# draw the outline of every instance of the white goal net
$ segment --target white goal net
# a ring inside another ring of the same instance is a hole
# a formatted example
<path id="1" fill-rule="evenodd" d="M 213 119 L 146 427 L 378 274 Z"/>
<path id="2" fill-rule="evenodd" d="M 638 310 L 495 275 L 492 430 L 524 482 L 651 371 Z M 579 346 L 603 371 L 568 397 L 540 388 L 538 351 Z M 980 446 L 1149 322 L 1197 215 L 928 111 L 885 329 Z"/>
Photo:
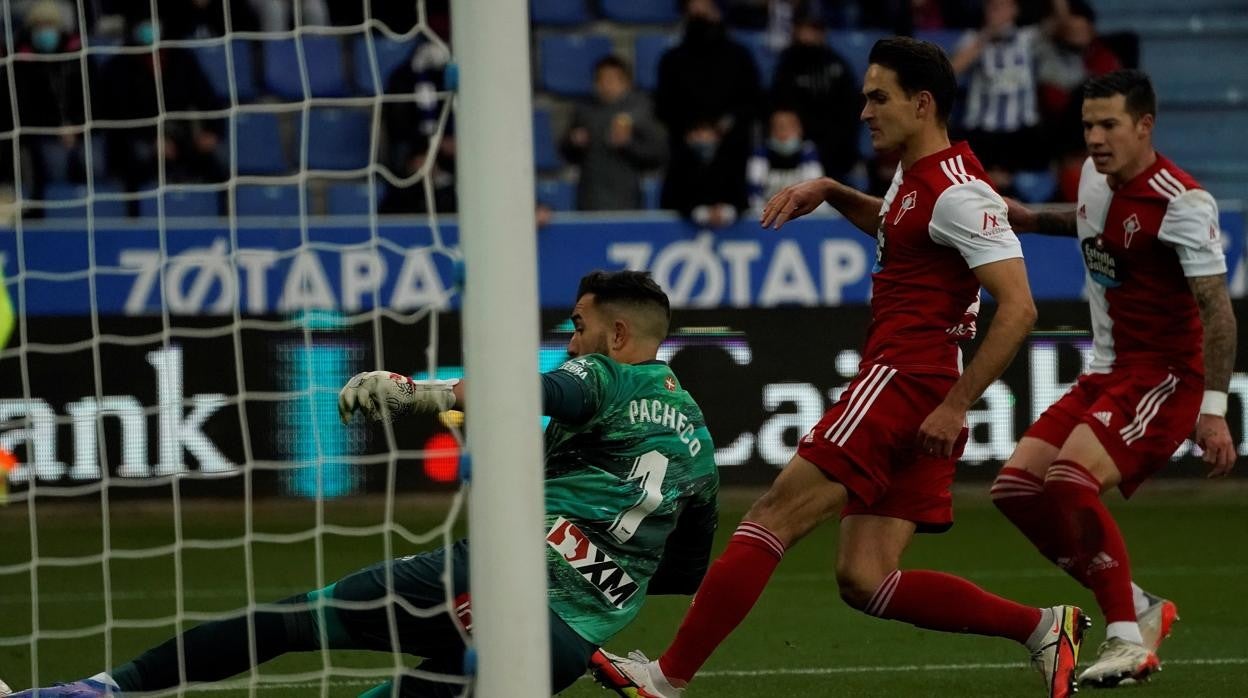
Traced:
<path id="1" fill-rule="evenodd" d="M 78 679 L 109 669 L 199 622 L 227 618 L 330 583 L 368 564 L 450 544 L 460 535 L 459 426 L 454 420 L 379 428 L 338 422 L 336 392 L 354 372 L 380 368 L 449 378 L 461 371 L 460 325 L 445 318 L 459 306 L 454 267 L 459 254 L 455 227 L 441 214 L 454 204 L 454 130 L 445 67 L 450 59 L 444 3 L 406 2 L 103 2 L 3 2 L 0 176 L 8 193 L 0 223 L 0 266 L 17 321 L 0 357 L 0 674 L 15 689 Z M 288 656 L 214 687 L 252 695 L 352 695 L 419 669 L 407 654 L 319 652 Z"/>

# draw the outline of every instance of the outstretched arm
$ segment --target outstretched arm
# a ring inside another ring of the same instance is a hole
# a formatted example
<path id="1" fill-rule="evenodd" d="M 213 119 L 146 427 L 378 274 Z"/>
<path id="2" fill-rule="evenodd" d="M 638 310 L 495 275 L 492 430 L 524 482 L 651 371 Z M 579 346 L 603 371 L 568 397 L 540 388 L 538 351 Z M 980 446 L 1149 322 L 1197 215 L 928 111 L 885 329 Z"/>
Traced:
<path id="1" fill-rule="evenodd" d="M 1235 464 L 1236 450 L 1225 417 L 1227 395 L 1236 352 L 1237 323 L 1232 308 L 1224 274 L 1209 276 L 1189 277 L 1188 281 L 1198 305 L 1202 322 L 1205 380 L 1205 395 L 1195 429 L 1195 440 L 1204 452 L 1204 460 L 1213 466 L 1209 476 L 1214 477 L 1228 474 Z"/>
<path id="2" fill-rule="evenodd" d="M 339 413 L 343 423 L 348 422 L 356 409 L 361 410 L 372 420 L 384 420 L 412 412 L 434 413 L 465 406 L 465 381 L 422 380 L 415 381 L 405 375 L 384 371 L 373 371 L 356 374 L 339 393 Z M 567 424 L 581 424 L 592 418 L 598 408 L 594 396 L 585 384 L 565 372 L 553 371 L 541 375 L 542 397 L 542 414 Z"/>
<path id="3" fill-rule="evenodd" d="M 1031 232 L 1044 235 L 1074 237 L 1078 236 L 1075 208 L 1057 211 L 1036 211 L 1027 207 L 1019 201 L 1007 197 L 1008 216 L 1011 227 L 1017 232 Z"/>
<path id="4" fill-rule="evenodd" d="M 827 177 L 791 185 L 780 191 L 768 201 L 761 218 L 762 227 L 780 228 L 784 223 L 809 213 L 825 202 L 837 209 L 844 217 L 865 233 L 874 237 L 879 226 L 879 213 L 883 205 L 883 200 L 856 190 Z"/>

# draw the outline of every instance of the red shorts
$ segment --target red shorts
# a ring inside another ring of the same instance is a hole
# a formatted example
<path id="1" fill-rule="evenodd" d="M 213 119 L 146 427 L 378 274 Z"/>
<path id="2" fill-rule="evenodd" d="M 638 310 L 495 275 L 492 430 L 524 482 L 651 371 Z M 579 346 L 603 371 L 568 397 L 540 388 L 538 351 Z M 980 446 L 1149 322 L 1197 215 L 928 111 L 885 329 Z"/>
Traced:
<path id="1" fill-rule="evenodd" d="M 898 518 L 915 522 L 920 532 L 942 532 L 953 525 L 951 489 L 956 465 L 968 437 L 964 427 L 950 457 L 944 458 L 918 452 L 917 437 L 920 425 L 941 402 L 957 379 L 951 376 L 914 376 L 883 365 L 872 365 L 858 374 L 835 404 L 799 443 L 798 455 L 819 467 L 827 475 L 845 486 L 851 496 L 841 515 L 866 514 Z"/>
<path id="2" fill-rule="evenodd" d="M 1040 439 L 1060 448 L 1077 425 L 1087 424 L 1110 455 L 1122 477 L 1119 489 L 1128 498 L 1146 479 L 1166 465 L 1194 428 L 1203 394 L 1203 381 L 1184 372 L 1172 372 L 1167 368 L 1134 367 L 1117 369 L 1107 374 L 1090 373 L 1082 375 L 1067 393 L 1044 412 L 1024 435 Z"/>

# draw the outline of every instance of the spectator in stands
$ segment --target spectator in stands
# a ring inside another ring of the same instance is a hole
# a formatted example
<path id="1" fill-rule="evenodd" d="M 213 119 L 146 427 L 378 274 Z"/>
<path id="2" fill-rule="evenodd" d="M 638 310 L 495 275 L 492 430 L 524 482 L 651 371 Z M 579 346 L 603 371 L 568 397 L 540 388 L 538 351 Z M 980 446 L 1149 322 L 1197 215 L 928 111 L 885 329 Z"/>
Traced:
<path id="1" fill-rule="evenodd" d="M 370 17 L 396 33 L 408 33 L 418 22 L 418 2 L 399 2 L 379 0 L 371 0 Z M 328 3 L 331 22 L 337 26 L 352 26 L 362 24 L 365 18 L 365 2 L 338 2 Z M 448 9 L 448 0 L 425 0 L 426 16 L 430 27 L 444 39 L 450 36 L 442 30 L 449 26 L 445 20 Z"/>
<path id="2" fill-rule="evenodd" d="M 12 135 L 0 136 L 0 160 L 5 161 L 0 163 L 0 225 L 10 225 L 15 211 L 15 191 L 13 186 L 15 182 L 12 152 Z M 11 133 L 15 124 L 11 100 L 0 100 L 0 132 Z M 9 94 L 9 81 L 7 71 L 0 71 L 0 94 Z M 0 58 L 8 59 L 9 53 L 2 37 L 0 37 Z"/>
<path id="3" fill-rule="evenodd" d="M 800 116 L 802 129 L 818 150 L 823 170 L 829 175 L 841 181 L 859 160 L 858 137 L 861 126 L 858 118 L 862 101 L 859 88 L 860 76 L 856 76 L 847 61 L 827 45 L 823 22 L 809 14 L 795 20 L 792 45 L 780 54 L 772 86 L 772 104 L 790 105 Z"/>
<path id="4" fill-rule="evenodd" d="M 1057 151 L 1059 200 L 1076 201 L 1079 177 L 1086 154 L 1081 123 L 1081 100 L 1077 96 L 1085 80 L 1124 67 L 1116 54 L 1098 38 L 1095 26 L 1095 13 L 1086 0 L 1067 0 L 1069 13 L 1055 24 L 1053 33 L 1039 46 L 1038 75 L 1040 86 L 1040 107 L 1043 120 L 1049 133 L 1047 140 Z"/>
<path id="5" fill-rule="evenodd" d="M 386 130 L 389 150 L 386 164 L 397 172 L 407 171 L 413 156 L 424 154 L 429 139 L 437 129 L 443 103 L 436 95 L 445 90 L 445 68 L 451 56 L 444 45 L 421 39 L 416 44 L 409 59 L 394 70 L 386 84 L 386 93 L 409 96 L 404 100 L 386 102 L 381 109 Z"/>
<path id="6" fill-rule="evenodd" d="M 688 135 L 699 125 L 712 124 L 715 134 L 716 163 L 734 173 L 741 183 L 740 201 L 744 206 L 744 170 L 750 151 L 754 125 L 762 95 L 758 71 L 748 49 L 728 37 L 720 12 L 714 0 L 680 0 L 685 20 L 683 41 L 660 58 L 655 99 L 656 115 L 666 128 L 674 161 L 682 159 L 689 165 L 698 161 L 690 152 L 685 158 L 677 158 L 677 151 L 687 151 Z M 667 186 L 673 182 L 669 175 Z"/>
<path id="7" fill-rule="evenodd" d="M 59 128 L 65 129 L 56 135 L 23 135 L 20 142 L 24 157 L 30 162 L 31 172 L 24 179 L 30 187 L 24 194 L 33 198 L 42 198 L 48 181 L 85 181 L 83 138 L 85 123 L 83 80 L 79 57 L 70 53 L 81 48 L 80 38 L 65 21 L 65 4 L 51 0 L 40 0 L 29 5 L 23 17 L 22 37 L 13 66 L 17 99 L 17 122 L 22 127 Z M 22 60 L 23 56 L 33 57 L 48 54 L 67 54 L 55 60 Z"/>
<path id="8" fill-rule="evenodd" d="M 157 10 L 160 21 L 160 34 L 167 39 L 197 39 L 223 36 L 226 32 L 226 0 L 157 0 Z M 232 31 L 255 31 L 259 29 L 258 21 L 250 5 L 243 0 L 228 0 L 230 27 Z M 147 3 L 129 3 L 123 13 L 131 23 L 136 23 L 150 15 Z"/>
<path id="9" fill-rule="evenodd" d="M 724 0 L 724 20 L 727 25 L 735 29 L 765 32 L 765 45 L 774 52 L 779 52 L 788 47 L 792 38 L 793 24 L 797 17 L 809 14 L 809 8 L 818 4 L 818 0 Z"/>
<path id="10" fill-rule="evenodd" d="M 449 132 L 441 138 L 433 161 L 426 172 L 407 187 L 391 187 L 383 198 L 378 213 L 392 214 L 399 213 L 429 213 L 429 208 L 425 190 L 426 181 L 432 184 L 433 192 L 433 206 L 437 213 L 454 213 L 457 209 L 457 197 L 455 183 L 455 136 Z M 426 138 L 415 144 L 399 173 L 403 178 L 412 178 L 422 171 L 429 159 L 430 139 Z"/>
<path id="11" fill-rule="evenodd" d="M 824 176 L 818 153 L 813 143 L 803 137 L 802 124 L 796 112 L 790 109 L 780 108 L 772 112 L 769 121 L 769 129 L 764 144 L 757 149 L 748 164 L 747 175 L 750 210 L 760 213 L 768 200 L 783 188 L 799 182 L 820 178 Z"/>
<path id="12" fill-rule="evenodd" d="M 859 5 L 861 9 L 860 21 L 862 26 L 889 30 L 901 35 L 911 35 L 918 30 L 933 30 L 947 28 L 977 26 L 981 15 L 981 2 L 977 0 L 860 0 Z"/>
<path id="13" fill-rule="evenodd" d="M 161 112 L 162 104 L 158 100 L 157 69 L 164 112 L 197 112 L 223 109 L 225 105 L 218 98 L 193 55 L 181 48 L 161 48 L 155 53 L 120 54 L 105 63 L 93 94 L 93 112 L 99 119 L 118 120 L 155 119 Z M 172 182 L 221 182 L 228 177 L 219 147 L 225 123 L 219 118 L 193 116 L 166 120 L 163 129 L 163 154 L 166 180 Z M 157 142 L 160 132 L 155 124 L 106 129 L 108 161 L 113 173 L 132 191 L 148 186 L 157 179 L 161 144 Z M 127 44 L 133 46 L 149 46 L 156 40 L 156 28 L 150 20 L 144 19 L 127 26 Z"/>
<path id="14" fill-rule="evenodd" d="M 961 127 L 998 189 L 1009 189 L 1013 171 L 1042 169 L 1047 165 L 1047 155 L 1040 127 L 1037 87 L 1037 49 L 1044 40 L 1044 31 L 1040 25 L 1016 26 L 1019 10 L 1017 0 L 985 0 L 983 26 L 977 31 L 968 31 L 951 58 L 956 74 L 969 73 L 968 91 Z M 1060 24 L 1068 13 L 1065 0 L 1054 0 L 1054 15 L 1048 26 Z"/>
<path id="15" fill-rule="evenodd" d="M 299 26 L 326 26 L 330 24 L 326 0 L 250 0 L 253 9 L 259 19 L 261 32 L 279 32 L 292 30 L 295 25 L 295 2 L 299 3 L 301 7 Z"/>
<path id="16" fill-rule="evenodd" d="M 1065 0 L 1070 11 L 1054 24 L 1054 32 L 1038 45 L 1037 69 L 1040 91 L 1040 108 L 1045 122 L 1055 122 L 1065 119 L 1064 127 L 1079 126 L 1078 105 L 1072 110 L 1072 96 L 1087 79 L 1120 69 L 1124 66 L 1115 53 L 1098 38 L 1095 26 L 1095 12 L 1086 0 Z M 1082 133 L 1076 127 L 1072 137 L 1082 143 Z M 1073 114 L 1075 118 L 1073 124 L 1068 121 Z"/>
<path id="17" fill-rule="evenodd" d="M 562 151 L 567 161 L 581 166 L 576 205 L 579 210 L 626 210 L 642 208 L 641 178 L 644 171 L 660 167 L 666 156 L 665 134 L 653 116 L 647 97 L 633 91 L 629 67 L 617 56 L 608 56 L 598 62 L 594 70 L 594 100 L 577 106 L 573 114 L 571 125 L 562 143 Z"/>
<path id="18" fill-rule="evenodd" d="M 693 122 L 673 152 L 661 195 L 661 207 L 675 210 L 699 225 L 712 228 L 719 228 L 732 224 L 747 205 L 744 161 L 740 162 L 734 153 L 726 153 L 723 133 L 716 122 L 705 120 Z"/>

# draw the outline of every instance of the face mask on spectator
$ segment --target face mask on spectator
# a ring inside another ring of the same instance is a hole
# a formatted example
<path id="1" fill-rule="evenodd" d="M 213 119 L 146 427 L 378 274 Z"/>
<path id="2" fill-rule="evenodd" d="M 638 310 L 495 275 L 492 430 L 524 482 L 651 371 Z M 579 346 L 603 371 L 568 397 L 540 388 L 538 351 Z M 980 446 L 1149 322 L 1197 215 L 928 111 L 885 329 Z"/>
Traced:
<path id="1" fill-rule="evenodd" d="M 32 44 L 36 52 L 43 53 L 51 53 L 55 51 L 60 44 L 60 30 L 54 27 L 40 27 L 33 30 L 31 37 Z"/>
<path id="2" fill-rule="evenodd" d="M 800 138 L 795 137 L 786 139 L 768 138 L 768 147 L 775 153 L 782 156 L 791 156 L 799 152 L 802 146 L 802 142 Z"/>
<path id="3" fill-rule="evenodd" d="M 156 31 L 152 22 L 148 21 L 144 21 L 135 26 L 133 33 L 133 37 L 136 43 L 140 45 L 149 45 L 153 44 L 156 38 Z"/>
<path id="4" fill-rule="evenodd" d="M 717 142 L 710 140 L 696 140 L 688 142 L 689 147 L 695 154 L 702 163 L 709 163 L 714 159 L 718 146 Z"/>

